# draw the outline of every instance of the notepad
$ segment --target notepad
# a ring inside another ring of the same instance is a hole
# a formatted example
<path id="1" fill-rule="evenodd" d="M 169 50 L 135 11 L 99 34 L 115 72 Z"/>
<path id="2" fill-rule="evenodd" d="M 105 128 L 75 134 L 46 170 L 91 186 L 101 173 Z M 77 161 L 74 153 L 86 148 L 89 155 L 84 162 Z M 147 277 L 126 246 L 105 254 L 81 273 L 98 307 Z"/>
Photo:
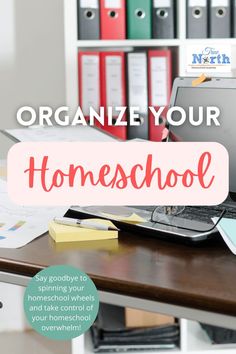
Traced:
<path id="1" fill-rule="evenodd" d="M 118 239 L 118 231 L 113 231 L 96 230 L 84 228 L 73 226 L 69 226 L 58 224 L 53 221 L 49 222 L 49 233 L 55 242 L 72 242 L 89 241 L 93 241 L 113 239 Z M 92 223 L 96 223 L 111 226 L 115 226 L 112 222 L 108 220 L 94 219 L 89 219 Z"/>
<path id="2" fill-rule="evenodd" d="M 217 228 L 224 240 L 227 245 L 232 252 L 232 253 L 236 255 L 236 221 L 235 219 L 223 218 L 217 226 Z M 219 218 L 213 218 L 213 222 L 216 223 L 218 219 Z"/>
<path id="3" fill-rule="evenodd" d="M 85 251 L 89 250 L 90 251 L 102 251 L 109 255 L 115 253 L 113 254 L 119 253 L 119 252 L 124 249 L 119 245 L 119 241 L 116 237 L 116 239 L 103 240 L 87 241 L 79 242 L 81 241 L 69 242 L 56 242 L 52 239 L 53 246 L 56 251 L 59 252 L 63 252 L 72 250 Z"/>

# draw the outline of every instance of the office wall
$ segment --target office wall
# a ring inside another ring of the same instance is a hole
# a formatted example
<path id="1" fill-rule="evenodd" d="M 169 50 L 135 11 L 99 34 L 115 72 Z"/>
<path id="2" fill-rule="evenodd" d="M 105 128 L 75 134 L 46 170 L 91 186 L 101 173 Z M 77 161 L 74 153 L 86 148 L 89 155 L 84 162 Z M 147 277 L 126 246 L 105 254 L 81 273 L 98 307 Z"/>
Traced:
<path id="1" fill-rule="evenodd" d="M 48 105 L 55 107 L 65 104 L 64 34 L 63 11 L 63 0 L 0 0 L 0 129 L 17 127 L 16 118 L 16 112 L 19 107 L 27 104 L 36 107 L 40 105 Z M 4 149 L 0 151 L 0 159 L 5 156 L 10 143 L 1 136 L 1 145 Z"/>
<path id="2" fill-rule="evenodd" d="M 49 105 L 53 107 L 61 106 L 65 103 L 64 56 L 63 0 L 0 0 L 0 129 L 11 128 L 17 127 L 16 118 L 16 112 L 18 107 L 25 105 L 30 105 L 36 108 L 40 105 Z M 5 284 L 0 284 L 0 300 L 4 302 L 4 307 L 0 312 L 0 331 L 9 330 L 17 330 L 25 328 L 26 324 L 24 320 L 22 302 L 23 289 L 18 287 Z M 9 140 L 0 134 L 0 159 L 4 159 L 10 146 Z"/>

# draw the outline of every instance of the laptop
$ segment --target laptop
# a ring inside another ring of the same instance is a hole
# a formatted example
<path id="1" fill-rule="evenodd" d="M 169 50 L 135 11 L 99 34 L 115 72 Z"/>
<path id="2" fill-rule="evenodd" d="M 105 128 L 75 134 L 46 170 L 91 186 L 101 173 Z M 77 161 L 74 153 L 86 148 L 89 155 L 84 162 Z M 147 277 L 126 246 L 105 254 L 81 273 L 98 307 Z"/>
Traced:
<path id="1" fill-rule="evenodd" d="M 225 212 L 225 217 L 236 219 L 236 116 L 236 79 L 226 78 L 214 78 L 196 87 L 192 86 L 193 78 L 178 78 L 174 81 L 171 99 L 170 106 L 181 106 L 187 113 L 190 105 L 194 107 L 194 120 L 198 120 L 198 110 L 199 106 L 203 106 L 205 111 L 206 106 L 215 106 L 219 108 L 221 112 L 220 119 L 220 126 L 207 126 L 203 124 L 199 126 L 193 126 L 188 123 L 188 120 L 182 125 L 178 127 L 174 126 L 170 126 L 170 137 L 177 137 L 177 141 L 218 142 L 225 146 L 229 152 L 230 164 L 230 192 L 229 197 L 223 204 L 218 206 L 184 207 L 173 206 L 171 209 L 157 206 L 139 206 L 109 207 L 105 206 L 97 207 L 72 207 L 73 217 L 99 217 L 108 218 L 113 221 L 122 229 L 143 233 L 165 239 L 192 242 L 200 242 L 216 236 L 217 230 L 212 221 L 212 217 L 220 217 Z M 143 221 L 139 223 L 129 222 L 127 220 L 135 214 L 139 216 Z M 171 118 L 177 121 L 180 119 L 177 112 Z M 126 221 L 122 222 L 122 217 Z"/>

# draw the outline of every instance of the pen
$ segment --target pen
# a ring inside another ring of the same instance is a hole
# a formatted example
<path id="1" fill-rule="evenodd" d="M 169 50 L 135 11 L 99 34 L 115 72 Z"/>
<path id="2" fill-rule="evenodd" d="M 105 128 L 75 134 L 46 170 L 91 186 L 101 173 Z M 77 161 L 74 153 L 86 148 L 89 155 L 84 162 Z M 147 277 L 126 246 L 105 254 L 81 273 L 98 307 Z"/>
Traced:
<path id="1" fill-rule="evenodd" d="M 73 219 L 73 218 L 62 217 L 60 218 L 57 217 L 53 219 L 55 223 L 64 225 L 69 226 L 74 226 L 83 228 L 87 228 L 97 230 L 112 231 L 120 231 L 119 229 L 114 226 L 112 226 L 104 225 L 92 222 L 91 222 L 88 220 Z"/>

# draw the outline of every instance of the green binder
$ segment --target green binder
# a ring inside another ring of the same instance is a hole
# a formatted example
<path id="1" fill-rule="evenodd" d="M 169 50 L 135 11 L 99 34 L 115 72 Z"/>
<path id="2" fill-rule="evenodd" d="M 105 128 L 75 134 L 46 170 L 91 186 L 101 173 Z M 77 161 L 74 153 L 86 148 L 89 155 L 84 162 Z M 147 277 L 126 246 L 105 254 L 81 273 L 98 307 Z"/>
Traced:
<path id="1" fill-rule="evenodd" d="M 152 33 L 152 26 L 151 22 L 152 16 L 151 17 L 152 7 L 152 0 L 127 0 L 127 25 L 128 39 L 151 39 Z"/>

